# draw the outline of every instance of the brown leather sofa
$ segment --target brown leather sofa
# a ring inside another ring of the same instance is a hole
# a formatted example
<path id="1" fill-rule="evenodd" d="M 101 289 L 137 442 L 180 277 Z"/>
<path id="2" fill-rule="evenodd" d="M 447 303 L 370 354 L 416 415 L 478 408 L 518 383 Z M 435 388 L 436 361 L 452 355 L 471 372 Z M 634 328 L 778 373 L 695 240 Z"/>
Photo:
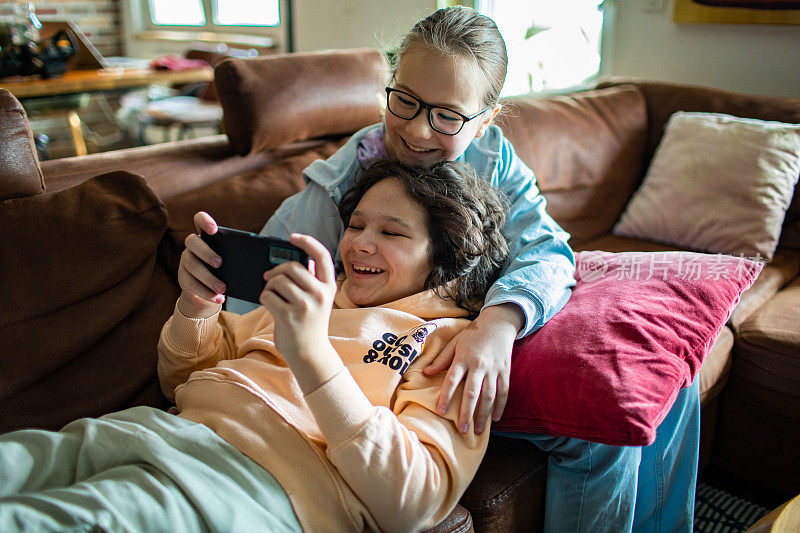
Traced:
<path id="1" fill-rule="evenodd" d="M 175 273 L 184 238 L 192 229 L 192 214 L 200 209 L 211 212 L 221 224 L 257 232 L 283 199 L 304 187 L 300 171 L 314 159 L 330 156 L 354 130 L 379 120 L 386 66 L 380 53 L 370 50 L 349 50 L 248 60 L 227 60 L 217 67 L 216 82 L 224 109 L 227 135 L 38 163 L 23 109 L 11 95 L 0 90 L 0 224 L 3 228 L 0 258 L 0 432 L 26 427 L 58 428 L 70 420 L 143 404 L 164 408 L 168 405 L 158 389 L 155 367 L 157 336 L 179 293 Z M 591 90 L 560 96 L 512 99 L 500 123 L 522 159 L 534 169 L 549 212 L 570 234 L 575 250 L 668 250 L 668 245 L 616 237 L 609 232 L 642 179 L 669 116 L 677 110 L 720 112 L 745 117 L 800 123 L 800 99 L 749 96 L 714 89 L 660 82 L 614 79 Z M 702 408 L 701 464 L 713 464 L 786 496 L 800 492 L 800 253 L 800 194 L 795 193 L 774 259 L 745 294 L 699 372 Z M 534 531 L 542 528 L 547 455 L 523 441 L 493 437 L 486 458 L 458 507 L 435 531 Z"/>

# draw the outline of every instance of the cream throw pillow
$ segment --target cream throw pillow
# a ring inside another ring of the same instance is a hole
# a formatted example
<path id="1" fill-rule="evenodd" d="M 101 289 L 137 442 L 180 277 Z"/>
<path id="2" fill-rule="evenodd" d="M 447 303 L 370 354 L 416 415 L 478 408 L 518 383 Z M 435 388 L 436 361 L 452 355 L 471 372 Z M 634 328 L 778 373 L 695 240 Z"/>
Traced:
<path id="1" fill-rule="evenodd" d="M 616 235 L 653 240 L 696 250 L 771 260 L 778 241 L 785 212 L 791 201 L 800 170 L 800 125 L 740 118 L 721 114 L 677 112 L 670 118 L 642 185 L 634 195 L 613 231 Z"/>

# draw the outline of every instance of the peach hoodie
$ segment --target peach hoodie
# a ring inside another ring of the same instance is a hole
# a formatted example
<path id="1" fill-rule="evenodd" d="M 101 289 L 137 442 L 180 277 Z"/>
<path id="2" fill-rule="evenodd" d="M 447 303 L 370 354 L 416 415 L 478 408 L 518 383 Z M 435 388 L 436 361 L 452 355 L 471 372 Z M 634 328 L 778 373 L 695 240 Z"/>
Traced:
<path id="1" fill-rule="evenodd" d="M 286 491 L 304 531 L 413 531 L 428 528 L 442 520 L 456 504 L 480 465 L 490 433 L 460 435 L 456 430 L 459 400 L 454 402 L 446 416 L 436 415 L 435 408 L 444 375 L 426 376 L 421 371 L 468 322 L 466 312 L 428 290 L 378 307 L 358 308 L 346 297 L 346 279 L 336 295 L 330 322 L 330 340 L 346 368 L 310 394 L 303 395 L 290 369 L 274 349 L 272 317 L 262 306 L 244 316 L 223 312 L 204 319 L 190 319 L 176 310 L 162 330 L 159 346 L 159 376 L 164 393 L 176 401 L 181 417 L 204 424 L 270 472 Z M 461 398 L 461 385 L 454 398 Z"/>

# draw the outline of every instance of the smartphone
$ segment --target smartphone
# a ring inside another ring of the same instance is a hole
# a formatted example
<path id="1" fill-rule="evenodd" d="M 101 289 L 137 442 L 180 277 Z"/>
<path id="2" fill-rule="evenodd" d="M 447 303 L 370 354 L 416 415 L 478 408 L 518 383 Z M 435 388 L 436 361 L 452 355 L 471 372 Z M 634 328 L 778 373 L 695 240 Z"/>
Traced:
<path id="1" fill-rule="evenodd" d="M 223 259 L 220 268 L 207 267 L 215 276 L 226 284 L 226 296 L 257 303 L 266 283 L 263 277 L 264 272 L 282 263 L 296 261 L 308 268 L 310 260 L 305 252 L 287 241 L 258 235 L 254 233 L 218 226 L 218 232 L 213 235 L 202 233 L 201 238 Z"/>

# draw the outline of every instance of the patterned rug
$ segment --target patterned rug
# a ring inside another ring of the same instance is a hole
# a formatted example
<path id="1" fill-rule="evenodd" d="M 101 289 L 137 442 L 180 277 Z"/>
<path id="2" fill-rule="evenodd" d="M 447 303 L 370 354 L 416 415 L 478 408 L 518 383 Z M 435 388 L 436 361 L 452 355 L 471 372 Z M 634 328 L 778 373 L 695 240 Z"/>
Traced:
<path id="1" fill-rule="evenodd" d="M 770 511 L 766 508 L 711 486 L 703 482 L 699 482 L 697 486 L 695 504 L 694 533 L 736 533 L 744 531 L 751 525 Z"/>

